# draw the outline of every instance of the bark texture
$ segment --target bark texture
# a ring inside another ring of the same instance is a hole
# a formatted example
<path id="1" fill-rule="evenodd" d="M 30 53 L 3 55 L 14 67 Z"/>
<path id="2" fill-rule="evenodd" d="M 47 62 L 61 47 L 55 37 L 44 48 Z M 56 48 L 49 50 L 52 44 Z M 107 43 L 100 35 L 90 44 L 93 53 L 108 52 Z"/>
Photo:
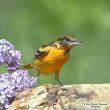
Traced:
<path id="1" fill-rule="evenodd" d="M 15 100 L 10 106 L 8 110 L 110 110 L 110 84 L 80 84 L 76 85 L 67 85 L 63 86 L 49 85 L 45 85 L 33 88 L 32 88 L 25 90 L 18 94 Z"/>

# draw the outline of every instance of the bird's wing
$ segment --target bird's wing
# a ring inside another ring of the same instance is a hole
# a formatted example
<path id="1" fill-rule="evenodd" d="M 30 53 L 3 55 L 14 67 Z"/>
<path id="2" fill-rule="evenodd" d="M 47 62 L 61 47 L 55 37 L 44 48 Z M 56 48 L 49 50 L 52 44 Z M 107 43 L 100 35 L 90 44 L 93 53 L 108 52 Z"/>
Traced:
<path id="1" fill-rule="evenodd" d="M 48 54 L 51 48 L 49 45 L 44 45 L 36 51 L 35 55 L 35 59 L 38 58 L 42 57 Z"/>

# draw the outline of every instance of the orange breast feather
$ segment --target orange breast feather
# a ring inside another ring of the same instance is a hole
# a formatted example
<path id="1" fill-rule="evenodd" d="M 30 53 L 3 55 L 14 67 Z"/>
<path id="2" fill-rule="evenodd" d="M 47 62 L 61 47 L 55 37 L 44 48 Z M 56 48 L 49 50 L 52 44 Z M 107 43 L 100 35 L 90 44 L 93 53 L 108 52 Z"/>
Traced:
<path id="1" fill-rule="evenodd" d="M 62 66 L 67 60 L 69 56 L 69 53 L 66 53 L 67 50 L 60 49 L 53 47 L 53 49 L 52 47 L 47 55 L 37 59 L 34 61 L 35 68 L 37 69 L 39 73 L 46 75 L 47 73 L 47 75 L 51 73 L 58 72 Z"/>

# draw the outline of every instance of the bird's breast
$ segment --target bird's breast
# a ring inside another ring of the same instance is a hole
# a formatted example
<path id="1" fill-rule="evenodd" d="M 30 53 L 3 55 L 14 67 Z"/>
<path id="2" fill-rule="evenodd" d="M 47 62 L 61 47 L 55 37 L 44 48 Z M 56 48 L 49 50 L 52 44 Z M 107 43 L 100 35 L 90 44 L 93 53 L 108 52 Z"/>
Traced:
<path id="1" fill-rule="evenodd" d="M 34 63 L 35 64 L 37 69 L 40 73 L 45 74 L 56 72 L 60 70 L 60 69 L 63 65 L 68 59 L 69 57 L 69 53 L 67 53 L 67 50 L 64 50 L 53 48 L 51 49 L 50 49 L 49 53 L 45 56 L 41 58 L 35 60 Z"/>

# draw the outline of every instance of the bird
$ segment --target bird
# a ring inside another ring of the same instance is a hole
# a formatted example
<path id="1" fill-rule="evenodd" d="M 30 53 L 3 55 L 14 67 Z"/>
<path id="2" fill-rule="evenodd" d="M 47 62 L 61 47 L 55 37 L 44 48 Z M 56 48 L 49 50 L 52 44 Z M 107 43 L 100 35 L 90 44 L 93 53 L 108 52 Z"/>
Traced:
<path id="1" fill-rule="evenodd" d="M 22 69 L 35 69 L 37 72 L 37 76 L 43 75 L 47 75 L 54 74 L 55 76 L 56 82 L 57 80 L 60 85 L 64 85 L 63 84 L 59 79 L 59 74 L 62 67 L 67 61 L 69 58 L 70 54 L 70 50 L 77 45 L 81 45 L 84 44 L 75 37 L 71 35 L 66 35 L 59 37 L 57 40 L 51 43 L 46 45 L 42 45 L 35 53 L 35 55 L 33 61 L 31 63 L 27 64 L 21 66 Z"/>

